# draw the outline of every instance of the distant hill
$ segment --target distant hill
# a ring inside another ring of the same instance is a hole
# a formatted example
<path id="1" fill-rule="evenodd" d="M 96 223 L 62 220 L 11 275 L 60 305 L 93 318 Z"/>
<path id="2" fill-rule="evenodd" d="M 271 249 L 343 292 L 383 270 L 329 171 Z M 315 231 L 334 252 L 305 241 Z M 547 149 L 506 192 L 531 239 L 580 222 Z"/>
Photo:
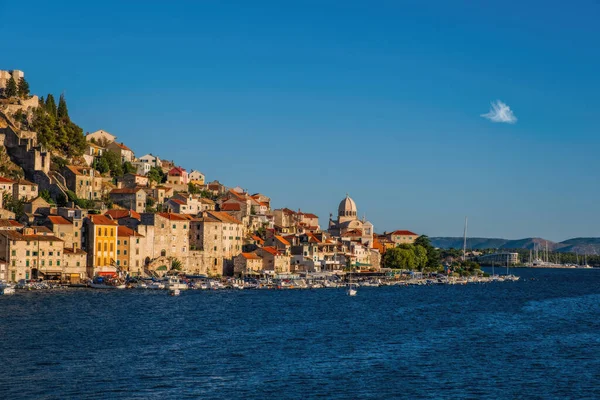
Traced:
<path id="1" fill-rule="evenodd" d="M 568 252 L 574 252 L 580 254 L 600 254 L 600 238 L 574 238 L 558 243 L 540 238 L 527 238 L 515 240 L 511 240 L 498 238 L 467 238 L 467 248 L 476 250 L 489 248 L 506 249 L 524 249 L 533 250 L 537 244 L 538 249 L 545 249 L 547 244 L 549 251 Z M 433 246 L 444 249 L 454 248 L 460 250 L 463 246 L 463 237 L 431 237 L 430 239 Z"/>

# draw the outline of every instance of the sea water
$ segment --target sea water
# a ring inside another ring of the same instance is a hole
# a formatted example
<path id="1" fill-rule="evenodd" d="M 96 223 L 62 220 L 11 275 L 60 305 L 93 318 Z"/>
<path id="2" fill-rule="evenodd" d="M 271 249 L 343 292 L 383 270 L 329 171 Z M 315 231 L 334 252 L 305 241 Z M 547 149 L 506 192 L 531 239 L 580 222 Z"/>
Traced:
<path id="1" fill-rule="evenodd" d="M 359 288 L 357 297 L 348 297 L 343 289 L 293 290 L 187 291 L 173 298 L 164 291 L 78 289 L 46 292 L 19 292 L 12 296 L 0 296 L 0 399 L 41 398 L 45 399 L 86 398 L 134 399 L 231 398 L 257 399 L 274 398 L 412 398 L 477 398 L 500 399 L 529 398 L 600 398 L 600 270 L 580 270 L 512 269 L 522 280 L 484 284 L 401 287 Z"/>

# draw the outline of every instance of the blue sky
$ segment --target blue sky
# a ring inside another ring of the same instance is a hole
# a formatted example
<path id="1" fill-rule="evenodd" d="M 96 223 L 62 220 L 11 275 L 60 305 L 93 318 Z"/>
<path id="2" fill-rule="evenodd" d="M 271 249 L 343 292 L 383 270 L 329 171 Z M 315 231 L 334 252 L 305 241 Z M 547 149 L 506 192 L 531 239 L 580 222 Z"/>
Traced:
<path id="1" fill-rule="evenodd" d="M 150 152 L 204 172 L 208 179 L 270 195 L 274 205 L 318 213 L 323 226 L 347 192 L 356 200 L 360 212 L 373 222 L 377 230 L 408 229 L 433 236 L 461 236 L 464 216 L 469 215 L 470 235 L 513 238 L 540 236 L 553 240 L 600 235 L 600 214 L 596 205 L 600 190 L 597 169 L 600 54 L 596 51 L 600 33 L 600 4 L 582 0 L 572 5 L 557 1 L 510 2 L 384 1 L 303 1 L 294 3 L 277 1 L 115 2 L 28 2 L 25 13 L 19 2 L 0 0 L 0 34 L 4 38 L 0 58 L 0 69 L 23 69 L 34 93 L 66 93 L 72 119 L 86 131 L 108 130 L 140 155 Z M 496 99 L 508 104 L 518 119 L 515 124 L 495 123 L 482 117 Z"/>

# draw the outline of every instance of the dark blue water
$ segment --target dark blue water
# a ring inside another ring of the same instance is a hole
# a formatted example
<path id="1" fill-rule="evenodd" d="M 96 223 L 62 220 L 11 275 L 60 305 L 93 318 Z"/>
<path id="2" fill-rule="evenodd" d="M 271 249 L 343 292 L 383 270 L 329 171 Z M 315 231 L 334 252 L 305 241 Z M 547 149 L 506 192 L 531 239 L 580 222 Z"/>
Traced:
<path id="1" fill-rule="evenodd" d="M 525 398 L 600 398 L 600 270 L 514 270 L 524 278 L 519 282 L 458 286 L 363 288 L 355 298 L 348 297 L 343 290 L 186 292 L 179 297 L 168 297 L 165 292 L 72 290 L 58 293 L 32 292 L 0 297 L 0 399 L 38 398 L 53 399 L 76 398 L 152 398 L 163 399 L 196 398 L 476 398 L 504 399 Z"/>

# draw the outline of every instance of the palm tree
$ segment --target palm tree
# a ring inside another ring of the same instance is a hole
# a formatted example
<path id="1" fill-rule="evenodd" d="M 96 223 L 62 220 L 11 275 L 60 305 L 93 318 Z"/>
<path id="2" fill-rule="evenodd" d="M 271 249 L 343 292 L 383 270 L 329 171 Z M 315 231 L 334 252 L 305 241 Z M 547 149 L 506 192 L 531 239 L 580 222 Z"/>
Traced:
<path id="1" fill-rule="evenodd" d="M 179 260 L 175 258 L 171 260 L 171 267 L 169 272 L 180 271 L 182 270 L 182 262 Z"/>

